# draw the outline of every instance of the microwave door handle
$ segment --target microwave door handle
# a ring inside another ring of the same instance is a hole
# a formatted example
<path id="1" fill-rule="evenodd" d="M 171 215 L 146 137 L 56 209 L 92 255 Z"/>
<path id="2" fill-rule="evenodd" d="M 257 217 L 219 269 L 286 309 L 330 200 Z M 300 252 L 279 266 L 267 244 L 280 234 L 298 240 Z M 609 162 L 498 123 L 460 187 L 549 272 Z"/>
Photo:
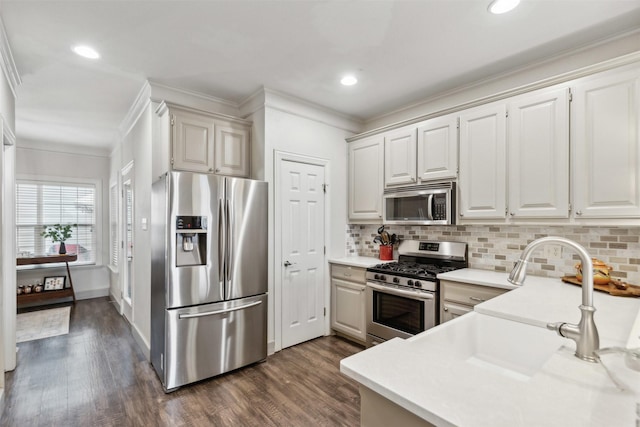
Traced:
<path id="1" fill-rule="evenodd" d="M 434 196 L 433 194 L 429 194 L 427 205 L 427 212 L 428 220 L 433 220 L 433 200 Z"/>

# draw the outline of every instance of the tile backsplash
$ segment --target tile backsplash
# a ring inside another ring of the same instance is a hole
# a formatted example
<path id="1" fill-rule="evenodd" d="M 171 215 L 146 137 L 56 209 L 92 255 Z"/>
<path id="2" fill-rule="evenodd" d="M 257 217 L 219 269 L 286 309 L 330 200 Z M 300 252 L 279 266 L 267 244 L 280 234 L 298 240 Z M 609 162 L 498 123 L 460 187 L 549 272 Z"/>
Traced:
<path id="1" fill-rule="evenodd" d="M 537 238 L 553 235 L 565 237 L 583 245 L 592 256 L 600 259 L 613 267 L 612 276 L 633 284 L 640 284 L 640 227 L 544 226 L 480 225 L 434 226 L 410 226 L 390 225 L 385 228 L 388 232 L 397 234 L 400 239 L 461 241 L 468 244 L 470 268 L 509 272 L 527 244 Z M 575 264 L 580 261 L 573 251 L 562 247 L 562 256 L 556 259 L 545 258 L 542 249 L 538 249 L 533 255 L 527 272 L 533 275 L 553 277 L 575 274 Z M 378 244 L 371 242 L 377 234 L 378 225 L 360 225 L 352 224 L 347 226 L 347 255 L 356 255 L 378 257 Z"/>

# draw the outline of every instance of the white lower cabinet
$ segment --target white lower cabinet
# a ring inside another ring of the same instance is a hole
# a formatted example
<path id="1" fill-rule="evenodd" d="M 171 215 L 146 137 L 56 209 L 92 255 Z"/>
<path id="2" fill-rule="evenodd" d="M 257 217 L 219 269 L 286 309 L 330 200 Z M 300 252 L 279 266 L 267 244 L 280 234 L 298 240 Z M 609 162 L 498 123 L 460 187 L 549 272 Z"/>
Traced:
<path id="1" fill-rule="evenodd" d="M 475 305 L 493 298 L 507 292 L 507 289 L 497 288 L 487 286 L 441 280 L 440 283 L 441 301 L 440 306 L 440 324 L 472 311 Z"/>
<path id="2" fill-rule="evenodd" d="M 366 300 L 365 269 L 363 268 L 332 264 L 331 269 L 331 328 L 350 338 L 352 338 L 362 343 L 366 342 L 366 311 L 365 306 Z"/>

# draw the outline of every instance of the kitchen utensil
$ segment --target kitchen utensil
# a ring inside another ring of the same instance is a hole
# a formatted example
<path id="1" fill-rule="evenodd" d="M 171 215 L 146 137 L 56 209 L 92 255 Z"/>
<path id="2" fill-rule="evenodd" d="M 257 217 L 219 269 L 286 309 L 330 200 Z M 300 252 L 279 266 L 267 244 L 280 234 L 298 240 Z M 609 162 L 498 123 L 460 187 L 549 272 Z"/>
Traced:
<path id="1" fill-rule="evenodd" d="M 390 237 L 388 232 L 386 231 L 384 231 L 380 234 L 384 245 L 389 245 L 390 243 Z"/>
<path id="2" fill-rule="evenodd" d="M 385 227 L 383 224 L 382 226 L 378 228 L 377 232 L 380 234 L 384 231 L 384 227 Z"/>
<path id="3" fill-rule="evenodd" d="M 395 233 L 391 235 L 390 242 L 391 245 L 395 245 L 397 241 L 397 236 Z"/>
<path id="4" fill-rule="evenodd" d="M 592 258 L 593 266 L 593 274 L 594 284 L 602 285 L 606 285 L 611 281 L 610 273 L 613 269 L 613 267 L 609 266 L 602 261 L 596 258 Z M 582 280 L 582 265 L 583 264 L 579 263 L 575 265 L 577 272 L 575 277 L 580 281 Z"/>
<path id="5" fill-rule="evenodd" d="M 382 244 L 382 240 L 380 236 L 375 236 L 373 240 L 373 243 L 377 243 Z"/>

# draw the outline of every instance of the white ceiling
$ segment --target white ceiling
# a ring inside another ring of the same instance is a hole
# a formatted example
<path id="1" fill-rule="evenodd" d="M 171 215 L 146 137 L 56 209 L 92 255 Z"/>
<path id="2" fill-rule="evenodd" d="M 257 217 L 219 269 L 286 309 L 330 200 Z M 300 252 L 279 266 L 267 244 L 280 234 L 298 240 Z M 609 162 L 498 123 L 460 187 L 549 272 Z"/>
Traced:
<path id="1" fill-rule="evenodd" d="M 492 15 L 487 12 L 488 0 L 357 1 L 243 1 L 64 1 L 0 0 L 0 11 L 22 82 L 16 94 L 16 138 L 108 148 L 114 144 L 120 123 L 146 80 L 240 103 L 263 86 L 299 97 L 364 121 L 440 92 L 640 27 L 640 0 L 524 0 L 516 10 L 506 15 Z M 72 54 L 70 47 L 78 42 L 93 45 L 103 57 L 94 62 Z M 342 87 L 338 81 L 345 72 L 354 72 L 361 81 L 354 87 Z"/>

